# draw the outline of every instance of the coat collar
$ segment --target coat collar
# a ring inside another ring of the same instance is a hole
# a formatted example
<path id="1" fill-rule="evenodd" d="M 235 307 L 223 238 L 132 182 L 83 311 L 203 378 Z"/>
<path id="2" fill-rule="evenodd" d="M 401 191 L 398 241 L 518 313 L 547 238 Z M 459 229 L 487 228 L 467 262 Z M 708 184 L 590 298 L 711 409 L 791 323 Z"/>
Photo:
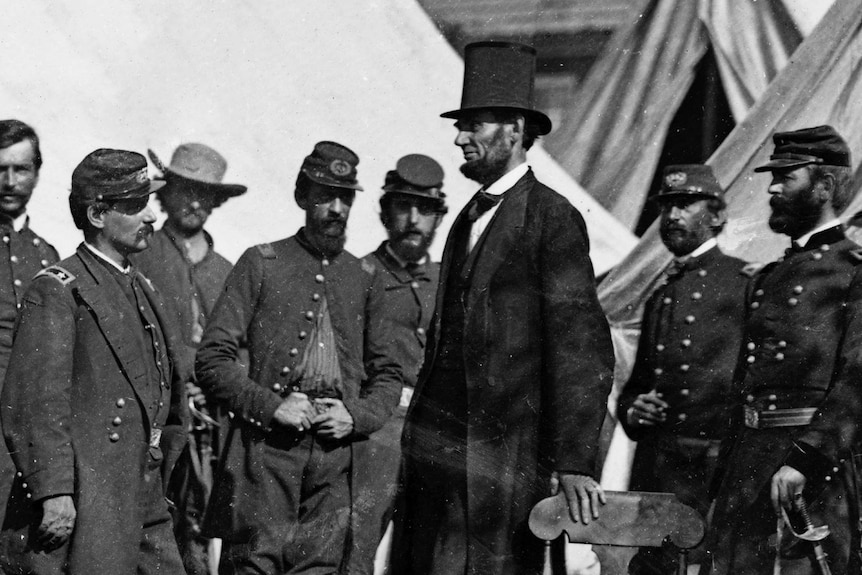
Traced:
<path id="1" fill-rule="evenodd" d="M 428 275 L 428 265 L 429 259 L 427 254 L 423 263 L 417 265 L 415 269 L 410 271 L 399 261 L 393 255 L 388 247 L 388 240 L 380 244 L 380 246 L 375 250 L 374 254 L 387 270 L 393 276 L 401 283 L 409 283 L 413 281 L 431 281 L 432 278 Z"/>

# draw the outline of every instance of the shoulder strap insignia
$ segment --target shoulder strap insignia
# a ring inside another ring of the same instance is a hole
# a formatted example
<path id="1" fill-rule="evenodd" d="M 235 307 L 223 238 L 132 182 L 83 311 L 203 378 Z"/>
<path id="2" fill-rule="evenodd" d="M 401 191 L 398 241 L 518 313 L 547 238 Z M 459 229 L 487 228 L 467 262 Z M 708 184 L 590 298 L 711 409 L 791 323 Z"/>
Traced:
<path id="1" fill-rule="evenodd" d="M 743 266 L 743 267 L 740 271 L 741 274 L 748 277 L 753 277 L 759 273 L 766 266 L 762 263 L 756 262 L 750 262 Z"/>
<path id="2" fill-rule="evenodd" d="M 848 253 L 851 259 L 854 263 L 862 263 L 862 247 L 848 251 Z"/>
<path id="3" fill-rule="evenodd" d="M 42 276 L 51 277 L 58 281 L 64 286 L 69 284 L 75 280 L 75 276 L 65 269 L 55 265 L 43 269 L 34 276 L 34 279 Z"/>
<path id="4" fill-rule="evenodd" d="M 376 272 L 376 265 L 367 258 L 363 258 L 361 261 L 361 266 L 363 270 L 370 275 L 374 275 Z"/>
<path id="5" fill-rule="evenodd" d="M 268 259 L 275 259 L 276 255 L 274 247 L 269 243 L 264 243 L 256 246 L 263 258 Z"/>

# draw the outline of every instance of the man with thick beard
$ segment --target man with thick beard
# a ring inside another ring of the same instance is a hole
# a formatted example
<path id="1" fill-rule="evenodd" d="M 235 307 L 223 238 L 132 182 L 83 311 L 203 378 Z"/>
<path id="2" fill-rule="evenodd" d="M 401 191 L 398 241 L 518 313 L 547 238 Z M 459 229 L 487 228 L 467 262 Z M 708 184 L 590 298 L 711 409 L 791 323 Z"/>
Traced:
<path id="1" fill-rule="evenodd" d="M 461 108 L 442 115 L 456 120 L 456 143 L 466 160 L 460 171 L 483 186 L 455 220 L 444 251 L 438 292 L 423 366 L 406 420 L 402 445 L 404 452 L 404 504 L 397 519 L 393 572 L 401 574 L 527 574 L 542 573 L 543 544 L 528 531 L 527 519 L 533 504 L 562 488 L 574 520 L 588 522 L 597 517 L 605 495 L 593 477 L 599 434 L 612 377 L 613 355 L 607 322 L 597 300 L 586 227 L 580 214 L 565 198 L 538 182 L 526 162 L 526 153 L 537 137 L 551 131 L 550 118 L 533 107 L 532 94 L 536 51 L 519 43 L 481 42 L 466 46 L 464 88 Z"/>
<path id="2" fill-rule="evenodd" d="M 772 172 L 769 226 L 773 231 L 789 236 L 792 242 L 784 257 L 764 268 L 749 284 L 742 350 L 735 375 L 738 410 L 721 464 L 722 474 L 706 549 L 712 554 L 706 564 L 708 572 L 722 574 L 760 574 L 774 570 L 786 573 L 821 574 L 817 556 L 824 550 L 832 573 L 859 573 L 858 475 L 856 471 L 862 415 L 862 248 L 846 238 L 838 217 L 852 200 L 850 148 L 830 125 L 774 134 L 775 149 L 768 163 L 755 170 Z M 826 524 L 830 534 L 816 544 L 793 535 Z"/>
<path id="3" fill-rule="evenodd" d="M 129 256 L 147 248 L 156 217 L 148 205 L 149 195 L 163 184 L 149 180 L 144 156 L 125 150 L 99 149 L 87 155 L 73 171 L 69 204 L 74 223 L 85 235 L 75 254 L 39 272 L 24 296 L 2 399 L 2 429 L 19 472 L 3 530 L 3 546 L 11 552 L 8 572 L 42 575 L 149 574 L 181 575 L 184 571 L 174 538 L 163 485 L 185 444 L 187 417 L 184 383 L 191 375 L 191 365 L 184 364 L 162 303 L 149 281 L 130 264 Z"/>
<path id="4" fill-rule="evenodd" d="M 226 259 L 214 251 L 212 236 L 203 228 L 213 210 L 229 199 L 246 193 L 246 186 L 221 183 L 228 164 L 222 155 L 208 146 L 198 143 L 186 143 L 176 147 L 169 166 L 164 166 L 154 152 L 150 151 L 150 157 L 163 174 L 166 185 L 155 193 L 168 219 L 153 235 L 150 248 L 132 257 L 132 261 L 140 271 L 150 279 L 163 298 L 178 326 L 186 352 L 193 362 L 195 350 L 200 343 L 204 327 L 232 267 Z M 207 574 L 207 541 L 200 536 L 200 523 L 212 485 L 212 454 L 219 449 L 217 429 L 209 415 L 221 420 L 217 405 L 205 407 L 199 390 L 190 381 L 186 387 L 196 402 L 197 409 L 188 451 L 184 453 L 171 479 L 168 496 L 175 504 L 175 530 L 180 551 L 189 575 Z"/>
<path id="5" fill-rule="evenodd" d="M 397 404 L 403 379 L 390 338 L 376 318 L 385 311 L 385 289 L 344 247 L 347 221 L 359 185 L 356 178 L 357 155 L 335 142 L 319 142 L 304 161 L 296 183 L 295 199 L 306 215 L 305 226 L 292 237 L 248 249 L 238 261 L 208 322 L 197 356 L 197 376 L 208 398 L 223 403 L 233 416 L 214 485 L 205 526 L 209 534 L 223 538 L 220 574 L 338 573 L 346 548 L 351 509 L 350 469 L 352 464 L 351 443 L 381 428 Z M 237 360 L 241 342 L 247 342 L 249 357 L 248 367 Z"/>
<path id="6" fill-rule="evenodd" d="M 726 436 L 733 397 L 732 385 L 735 362 L 739 351 L 744 313 L 744 293 L 748 278 L 743 261 L 722 253 L 716 237 L 726 225 L 724 193 L 708 165 L 682 165 L 665 167 L 661 192 L 653 198 L 661 207 L 660 230 L 663 243 L 675 255 L 662 284 L 646 302 L 636 360 L 631 376 L 618 399 L 617 416 L 628 436 L 638 442 L 631 474 L 630 490 L 672 493 L 706 517 L 711 502 L 708 491 L 719 453 L 720 441 Z M 643 548 L 629 565 L 630 574 L 676 573 L 677 552 L 673 549 Z M 701 553 L 690 557 L 691 562 L 701 562 Z"/>
<path id="7" fill-rule="evenodd" d="M 378 319 L 396 347 L 404 375 L 401 402 L 394 417 L 366 440 L 354 444 L 354 484 L 353 542 L 348 571 L 351 575 L 373 574 L 375 553 L 391 517 L 401 458 L 400 440 L 405 416 L 423 359 L 427 333 L 430 324 L 439 275 L 439 264 L 431 261 L 428 252 L 438 227 L 447 210 L 442 189 L 444 173 L 440 165 L 431 158 L 420 154 L 412 154 L 399 159 L 395 168 L 387 173 L 380 203 L 381 219 L 389 237 L 375 251 L 363 258 L 363 264 L 382 278 L 385 287 L 386 313 Z"/>

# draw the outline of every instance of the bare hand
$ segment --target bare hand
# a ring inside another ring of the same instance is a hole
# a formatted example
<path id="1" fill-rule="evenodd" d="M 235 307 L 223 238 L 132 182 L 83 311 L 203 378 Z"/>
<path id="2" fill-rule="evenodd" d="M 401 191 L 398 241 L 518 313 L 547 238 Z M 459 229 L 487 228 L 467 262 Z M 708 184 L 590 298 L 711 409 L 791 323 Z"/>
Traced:
<path id="1" fill-rule="evenodd" d="M 603 490 L 599 484 L 590 477 L 585 475 L 553 472 L 551 479 L 551 494 L 555 495 L 562 488 L 568 503 L 570 515 L 574 522 L 582 521 L 585 525 L 589 524 L 591 519 L 598 519 L 598 512 L 599 504 L 606 504 L 606 498 Z"/>
<path id="2" fill-rule="evenodd" d="M 201 388 L 194 383 L 190 381 L 185 383 L 187 396 L 191 398 L 194 402 L 195 407 L 199 409 L 206 407 L 206 401 L 205 396 Z"/>
<path id="3" fill-rule="evenodd" d="M 793 503 L 796 495 L 802 493 L 806 484 L 806 479 L 804 475 L 794 468 L 784 464 L 772 477 L 771 488 L 771 498 L 776 514 L 780 514 L 782 506 L 787 510 L 794 510 Z"/>
<path id="4" fill-rule="evenodd" d="M 43 510 L 42 519 L 36 533 L 37 541 L 45 550 L 50 551 L 57 549 L 67 542 L 74 528 L 76 516 L 76 510 L 71 495 L 62 495 L 43 500 L 42 505 Z"/>
<path id="5" fill-rule="evenodd" d="M 314 408 L 306 394 L 298 392 L 292 392 L 281 403 L 273 416 L 273 420 L 282 425 L 294 428 L 299 431 L 303 431 L 311 428 L 313 419 L 315 414 Z"/>
<path id="6" fill-rule="evenodd" d="M 334 439 L 341 439 L 351 434 L 353 430 L 354 422 L 352 416 L 346 408 L 341 400 L 329 398 L 316 399 L 314 403 L 325 410 L 314 418 L 312 422 L 316 429 L 317 434 L 322 437 Z"/>
<path id="7" fill-rule="evenodd" d="M 666 421 L 666 411 L 670 405 L 661 399 L 663 395 L 653 390 L 646 394 L 641 394 L 636 398 L 631 407 L 626 414 L 629 425 L 633 427 L 651 427 Z"/>

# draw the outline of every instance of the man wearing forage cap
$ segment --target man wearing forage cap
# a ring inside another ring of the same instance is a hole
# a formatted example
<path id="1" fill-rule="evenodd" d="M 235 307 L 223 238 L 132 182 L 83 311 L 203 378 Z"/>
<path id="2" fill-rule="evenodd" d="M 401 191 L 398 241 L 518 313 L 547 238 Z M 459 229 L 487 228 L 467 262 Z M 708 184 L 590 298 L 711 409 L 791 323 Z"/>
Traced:
<path id="1" fill-rule="evenodd" d="M 75 224 L 85 235 L 74 255 L 38 273 L 24 297 L 2 400 L 3 431 L 21 477 L 15 484 L 3 536 L 13 558 L 10 571 L 42 574 L 145 573 L 183 573 L 164 493 L 164 483 L 186 440 L 185 384 L 191 368 L 175 361 L 176 344 L 161 302 L 148 281 L 129 264 L 129 256 L 147 248 L 156 216 L 148 206 L 149 195 L 162 185 L 148 179 L 146 159 L 138 153 L 100 148 L 86 157 L 74 170 L 69 204 Z"/>
<path id="2" fill-rule="evenodd" d="M 705 545 L 712 556 L 705 562 L 711 573 L 755 574 L 780 569 L 782 573 L 824 573 L 817 557 L 823 550 L 832 573 L 859 573 L 858 490 L 857 460 L 862 416 L 862 249 L 846 237 L 838 217 L 852 200 L 850 151 L 844 139 L 829 125 L 774 134 L 775 148 L 769 162 L 755 170 L 771 173 L 769 226 L 773 231 L 789 236 L 791 244 L 784 257 L 762 269 L 749 284 L 742 350 L 735 375 L 738 405 L 717 494 L 713 522 Z M 826 525 L 831 534 L 815 544 L 792 535 Z"/>
<path id="3" fill-rule="evenodd" d="M 443 187 L 444 170 L 434 159 L 420 154 L 411 154 L 399 159 L 394 169 L 387 173 L 380 202 L 381 220 L 387 231 L 388 238 L 375 251 L 363 258 L 363 264 L 374 273 L 381 276 L 385 287 L 386 312 L 379 318 L 397 350 L 399 363 L 404 371 L 404 383 L 400 403 L 393 418 L 380 430 L 354 446 L 354 503 L 352 547 L 348 572 L 358 575 L 374 573 L 375 552 L 387 527 L 392 513 L 401 458 L 400 440 L 405 416 L 422 362 L 439 276 L 439 264 L 431 261 L 428 251 L 434 239 L 436 230 L 447 212 Z"/>
<path id="4" fill-rule="evenodd" d="M 630 490 L 672 493 L 706 517 L 710 505 L 709 486 L 719 453 L 720 442 L 727 435 L 729 414 L 733 401 L 732 381 L 744 318 L 744 295 L 749 275 L 743 261 L 722 252 L 716 239 L 726 223 L 724 194 L 709 165 L 690 164 L 665 167 L 661 191 L 652 198 L 660 205 L 660 237 L 675 258 L 664 274 L 665 280 L 646 302 L 634 369 L 617 402 L 617 416 L 628 437 L 638 442 L 631 473 Z M 673 549 L 642 548 L 629 565 L 630 574 L 676 573 L 677 552 Z M 701 563 L 701 552 L 689 556 L 690 562 Z"/>
<path id="5" fill-rule="evenodd" d="M 214 485 L 205 526 L 208 533 L 224 539 L 219 572 L 223 574 L 338 573 L 345 551 L 351 511 L 350 473 L 352 461 L 351 444 L 381 428 L 397 405 L 402 379 L 391 339 L 376 319 L 385 309 L 383 285 L 344 249 L 347 220 L 359 185 L 356 178 L 357 155 L 339 143 L 320 141 L 304 160 L 296 183 L 295 199 L 306 214 L 305 225 L 294 236 L 248 249 L 234 267 L 204 332 L 196 363 L 199 382 L 208 398 L 222 403 L 234 415 Z M 246 341 L 250 358 L 247 366 L 238 361 L 239 346 Z"/>
<path id="6" fill-rule="evenodd" d="M 553 491 L 563 490 L 572 516 L 586 523 L 597 517 L 605 495 L 594 478 L 599 432 L 612 379 L 613 355 L 607 322 L 597 300 L 586 227 L 580 214 L 565 198 L 538 182 L 527 164 L 525 156 L 537 137 L 551 131 L 551 120 L 533 106 L 535 51 L 526 45 L 504 42 L 481 42 L 466 46 L 462 108 L 442 115 L 456 120 L 456 144 L 463 151 L 462 173 L 483 186 L 454 221 L 443 255 L 435 313 L 431 323 L 424 363 L 407 417 L 402 445 L 405 453 L 404 505 L 399 514 L 394 554 L 395 572 L 421 574 L 508 573 L 542 573 L 543 544 L 528 530 L 527 519 L 532 506 Z"/>

